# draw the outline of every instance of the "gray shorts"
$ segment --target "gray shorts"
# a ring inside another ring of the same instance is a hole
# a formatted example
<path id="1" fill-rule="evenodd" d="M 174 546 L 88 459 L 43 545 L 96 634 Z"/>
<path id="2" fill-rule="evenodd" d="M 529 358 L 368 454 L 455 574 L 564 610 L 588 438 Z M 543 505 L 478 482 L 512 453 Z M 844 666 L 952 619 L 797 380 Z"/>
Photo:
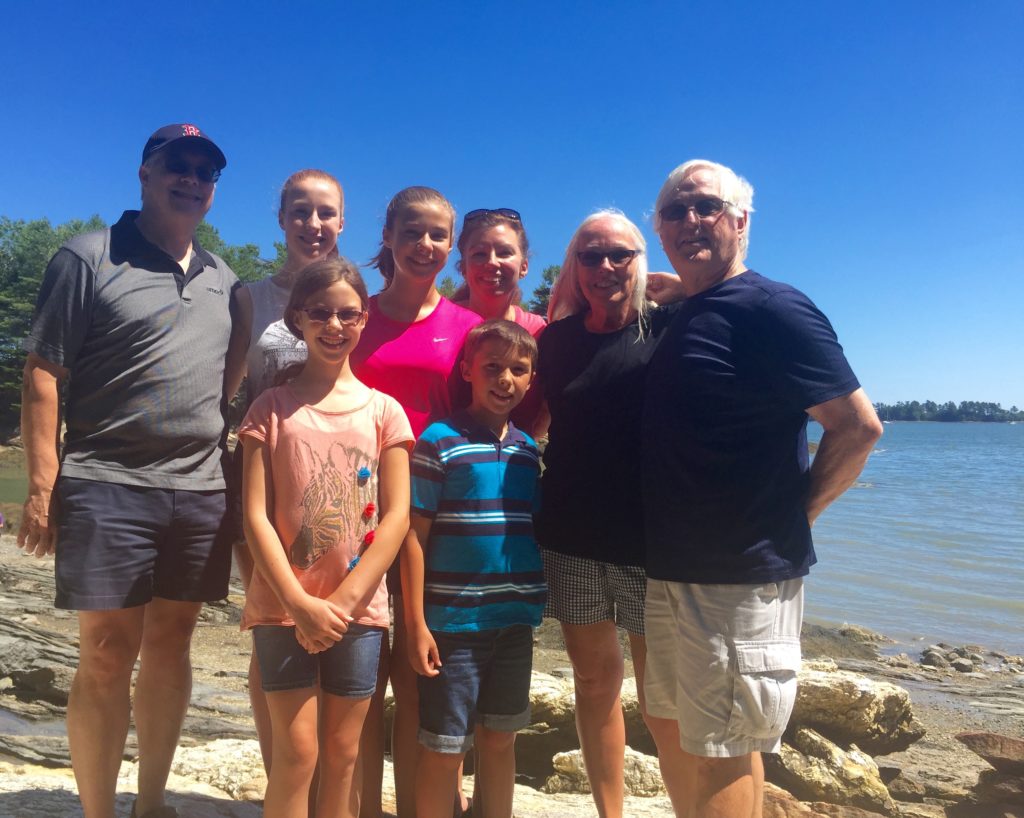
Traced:
<path id="1" fill-rule="evenodd" d="M 548 587 L 548 595 L 544 616 L 572 625 L 588 625 L 610 620 L 631 634 L 643 636 L 645 632 L 644 619 L 644 605 L 646 578 L 644 569 L 636 566 L 624 566 L 560 553 L 541 548 L 545 577 Z"/>
<path id="2" fill-rule="evenodd" d="M 735 757 L 756 751 L 777 752 L 795 702 L 800 658 L 800 634 L 803 610 L 803 580 L 799 578 L 761 585 L 704 585 L 648 580 L 646 609 L 647 645 L 645 687 L 647 712 L 653 717 L 678 721 L 681 748 L 691 754 L 707 757 Z"/>

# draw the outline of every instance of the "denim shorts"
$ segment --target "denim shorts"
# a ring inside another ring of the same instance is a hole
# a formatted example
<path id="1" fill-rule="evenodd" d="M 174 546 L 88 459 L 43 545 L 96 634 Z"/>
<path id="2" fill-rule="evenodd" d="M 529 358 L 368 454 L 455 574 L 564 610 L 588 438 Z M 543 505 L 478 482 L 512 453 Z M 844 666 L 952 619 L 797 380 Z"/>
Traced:
<path id="1" fill-rule="evenodd" d="M 155 597 L 176 601 L 205 602 L 226 598 L 231 561 L 231 543 L 225 527 L 226 505 L 224 490 L 204 491 L 180 490 L 122 484 L 61 476 L 56 484 L 56 607 L 77 610 L 113 610 L 145 605 Z"/>
<path id="2" fill-rule="evenodd" d="M 474 727 L 478 723 L 490 730 L 514 733 L 530 724 L 530 689 L 533 649 L 533 631 L 529 625 L 514 625 L 503 628 L 474 632 L 448 633 L 432 631 L 441 661 L 440 673 L 434 677 L 418 676 L 420 727 L 418 737 L 420 744 L 433 751 L 443 753 L 464 753 L 472 747 Z"/>
<path id="3" fill-rule="evenodd" d="M 321 690 L 341 697 L 361 699 L 372 695 L 376 687 L 381 645 L 384 628 L 351 623 L 343 638 L 325 651 L 314 655 L 307 652 L 297 641 L 294 626 L 274 625 L 257 625 L 252 628 L 254 646 L 262 677 L 262 689 L 267 692 L 310 688 L 315 686 L 318 678 Z"/>
<path id="4" fill-rule="evenodd" d="M 799 578 L 760 585 L 705 585 L 649 580 L 647 588 L 647 650 L 645 676 L 646 708 L 651 716 L 678 721 L 681 750 L 702 757 L 735 757 L 755 751 L 777 752 L 795 702 L 800 658 L 800 636 L 803 608 L 803 579 Z"/>

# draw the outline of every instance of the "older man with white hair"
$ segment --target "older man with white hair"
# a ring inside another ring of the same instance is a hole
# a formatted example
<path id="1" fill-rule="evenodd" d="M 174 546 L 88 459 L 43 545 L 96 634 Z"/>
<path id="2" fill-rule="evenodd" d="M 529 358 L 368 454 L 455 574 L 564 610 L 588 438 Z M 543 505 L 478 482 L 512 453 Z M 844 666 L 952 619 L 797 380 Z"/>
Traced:
<path id="1" fill-rule="evenodd" d="M 684 300 L 669 308 L 675 312 L 649 365 L 643 427 L 645 521 L 647 544 L 647 709 L 666 784 L 677 816 L 760 817 L 764 786 L 760 753 L 777 751 L 795 699 L 803 605 L 803 578 L 815 561 L 810 528 L 820 513 L 855 481 L 882 430 L 876 414 L 846 359 L 828 320 L 803 293 L 765 277 L 745 266 L 754 189 L 724 165 L 697 159 L 676 167 L 663 185 L 656 203 L 655 228 L 679 281 L 674 285 Z M 805 426 L 811 417 L 825 428 L 813 465 L 809 461 Z"/>

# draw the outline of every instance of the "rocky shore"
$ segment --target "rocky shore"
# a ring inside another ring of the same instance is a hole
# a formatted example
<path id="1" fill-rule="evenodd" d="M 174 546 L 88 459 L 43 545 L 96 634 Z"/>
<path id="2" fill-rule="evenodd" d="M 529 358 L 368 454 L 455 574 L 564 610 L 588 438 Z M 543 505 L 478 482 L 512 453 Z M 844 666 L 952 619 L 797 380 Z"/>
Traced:
<path id="1" fill-rule="evenodd" d="M 769 786 L 765 817 L 881 815 L 932 818 L 939 816 L 1024 816 L 1024 674 L 1024 659 L 973 645 L 898 646 L 856 626 L 833 629 L 807 625 L 803 640 L 805 657 L 798 702 L 781 754 L 765 757 Z M 8 535 L 0 543 L 0 818 L 80 817 L 63 728 L 63 715 L 77 653 L 75 615 L 53 610 L 52 561 L 24 557 Z M 205 608 L 194 641 L 195 684 L 191 706 L 169 786 L 169 801 L 191 818 L 256 818 L 265 783 L 249 712 L 246 685 L 249 637 L 238 631 L 240 591 L 235 589 L 227 602 Z M 573 726 L 571 671 L 556 627 L 546 622 L 537 635 L 533 692 L 533 725 L 518 740 L 520 780 L 515 797 L 518 818 L 593 816 Z M 672 816 L 650 740 L 639 717 L 634 683 L 628 679 L 624 699 L 631 748 L 627 755 L 628 816 Z M 135 779 L 135 743 L 130 737 L 121 772 L 118 809 L 127 816 Z M 393 810 L 393 791 L 385 791 L 385 808 Z"/>

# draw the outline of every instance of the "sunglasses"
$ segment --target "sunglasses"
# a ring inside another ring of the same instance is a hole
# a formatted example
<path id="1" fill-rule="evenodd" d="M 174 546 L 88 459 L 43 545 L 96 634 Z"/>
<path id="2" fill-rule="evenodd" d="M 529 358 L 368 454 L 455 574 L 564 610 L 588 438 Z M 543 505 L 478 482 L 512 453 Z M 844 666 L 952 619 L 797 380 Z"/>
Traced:
<path id="1" fill-rule="evenodd" d="M 218 181 L 222 171 L 209 164 L 192 165 L 181 157 L 168 154 L 164 159 L 164 167 L 169 174 L 180 176 L 186 176 L 194 174 L 199 181 L 205 183 L 214 183 Z"/>
<path id="2" fill-rule="evenodd" d="M 718 215 L 727 207 L 736 207 L 733 203 L 713 197 L 699 199 L 691 204 L 677 202 L 663 207 L 659 212 L 660 217 L 666 221 L 681 221 L 686 219 L 692 209 L 698 218 L 705 219 Z"/>
<path id="3" fill-rule="evenodd" d="M 495 214 L 516 222 L 522 222 L 520 212 L 510 208 L 497 208 L 493 209 L 485 208 L 471 210 L 465 214 L 463 223 L 465 224 L 475 219 L 480 218 L 489 214 Z"/>
<path id="4" fill-rule="evenodd" d="M 300 308 L 300 310 L 306 314 L 311 322 L 318 324 L 325 324 L 333 317 L 337 317 L 342 326 L 353 326 L 359 323 L 366 314 L 366 310 L 359 310 L 352 308 L 348 308 L 337 311 L 321 307 L 314 307 L 312 308 Z"/>
<path id="5" fill-rule="evenodd" d="M 576 252 L 577 261 L 585 267 L 596 267 L 601 265 L 606 258 L 615 267 L 621 267 L 628 264 L 643 251 L 622 248 L 601 251 L 597 250 L 588 250 Z"/>

